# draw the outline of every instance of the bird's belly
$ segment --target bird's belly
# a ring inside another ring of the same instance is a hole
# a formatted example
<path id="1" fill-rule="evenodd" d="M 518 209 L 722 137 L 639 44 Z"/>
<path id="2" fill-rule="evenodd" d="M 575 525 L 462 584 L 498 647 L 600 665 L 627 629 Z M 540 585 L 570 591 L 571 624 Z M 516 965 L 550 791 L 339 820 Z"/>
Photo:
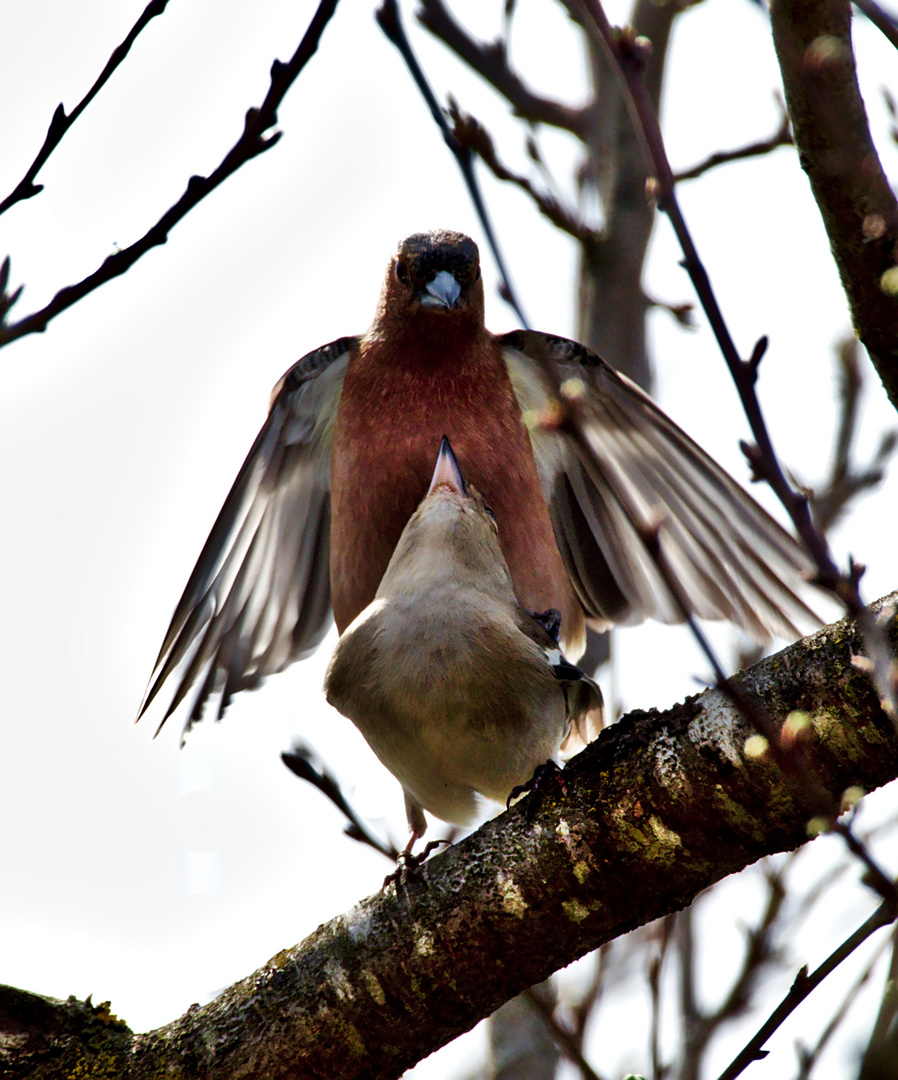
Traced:
<path id="1" fill-rule="evenodd" d="M 522 666 L 520 671 L 508 672 L 495 664 L 483 665 L 463 644 L 438 643 L 431 635 L 389 659 L 390 679 L 369 684 L 365 704 L 351 717 L 382 762 L 424 809 L 444 820 L 463 825 L 472 823 L 482 812 L 478 796 L 504 803 L 514 786 L 528 782 L 539 765 L 556 758 L 567 731 L 563 694 L 551 674 Z"/>

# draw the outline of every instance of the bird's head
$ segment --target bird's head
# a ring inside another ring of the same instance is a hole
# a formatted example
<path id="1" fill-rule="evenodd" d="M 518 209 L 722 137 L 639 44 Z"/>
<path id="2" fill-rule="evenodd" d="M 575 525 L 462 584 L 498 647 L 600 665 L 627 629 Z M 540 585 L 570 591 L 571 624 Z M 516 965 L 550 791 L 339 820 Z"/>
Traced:
<path id="1" fill-rule="evenodd" d="M 378 311 L 378 322 L 429 323 L 441 333 L 456 325 L 482 329 L 484 317 L 484 299 L 478 248 L 474 241 L 462 233 L 441 230 L 414 234 L 402 241 L 388 268 Z"/>
<path id="2" fill-rule="evenodd" d="M 494 515 L 478 491 L 466 483 L 447 437 L 443 437 L 430 488 L 405 528 L 384 577 L 379 595 L 397 591 L 417 592 L 425 583 L 448 582 L 506 598 L 514 595 L 507 566 L 498 541 L 498 528 Z"/>

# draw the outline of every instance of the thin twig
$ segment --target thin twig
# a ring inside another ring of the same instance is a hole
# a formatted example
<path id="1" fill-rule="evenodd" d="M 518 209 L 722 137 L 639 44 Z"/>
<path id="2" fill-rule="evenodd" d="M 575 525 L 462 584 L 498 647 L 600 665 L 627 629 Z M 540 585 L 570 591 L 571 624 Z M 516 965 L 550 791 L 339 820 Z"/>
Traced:
<path id="1" fill-rule="evenodd" d="M 581 223 L 577 214 L 562 206 L 557 197 L 551 193 L 538 190 L 528 178 L 511 170 L 499 159 L 491 136 L 475 117 L 461 111 L 454 99 L 450 98 L 448 111 L 453 123 L 452 132 L 460 145 L 477 154 L 484 163 L 500 181 L 513 183 L 529 196 L 542 214 L 557 228 L 582 243 L 598 243 L 600 236 L 596 231 Z"/>
<path id="2" fill-rule="evenodd" d="M 34 183 L 35 178 L 67 132 L 98 93 L 125 58 L 139 35 L 152 19 L 163 13 L 169 0 L 151 0 L 126 37 L 113 51 L 103 70 L 90 89 L 71 113 L 67 114 L 61 102 L 55 110 L 42 146 L 22 179 L 0 204 L 0 216 L 16 203 L 33 197 L 43 190 L 43 185 Z"/>
<path id="3" fill-rule="evenodd" d="M 476 72 L 506 98 L 517 116 L 535 123 L 544 123 L 570 132 L 583 140 L 587 127 L 588 108 L 570 107 L 554 100 L 541 97 L 528 88 L 508 63 L 507 38 L 488 43 L 481 43 L 469 36 L 466 31 L 454 18 L 441 0 L 421 0 L 418 19 L 431 33 L 453 50 L 466 65 Z"/>
<path id="4" fill-rule="evenodd" d="M 851 459 L 859 419 L 863 376 L 859 361 L 857 340 L 853 334 L 841 341 L 836 350 L 839 376 L 838 402 L 839 412 L 837 435 L 827 477 L 814 485 L 810 497 L 813 516 L 819 528 L 827 532 L 845 513 L 852 499 L 860 493 L 881 484 L 889 461 L 898 445 L 898 429 L 887 430 L 881 437 L 879 444 L 868 465 L 857 467 Z"/>
<path id="5" fill-rule="evenodd" d="M 599 0 L 564 0 L 569 8 L 586 11 L 598 38 L 613 59 L 620 74 L 632 114 L 656 178 L 656 198 L 659 208 L 668 215 L 684 255 L 683 265 L 689 273 L 733 379 L 755 439 L 755 446 L 741 445 L 756 475 L 766 480 L 786 510 L 798 534 L 816 565 L 815 582 L 838 598 L 860 626 L 871 661 L 870 672 L 884 710 L 898 729 L 898 671 L 890 662 L 884 629 L 867 612 L 858 587 L 863 567 L 851 561 L 847 572 L 842 574 L 834 562 L 825 535 L 813 524 L 807 496 L 794 490 L 786 478 L 772 444 L 755 388 L 758 367 L 767 345 L 766 337 L 759 339 L 749 360 L 743 361 L 734 344 L 706 270 L 701 261 L 677 199 L 674 179 L 656 114 L 642 74 L 648 57 L 648 43 L 628 30 L 613 30 Z"/>
<path id="6" fill-rule="evenodd" d="M 281 760 L 294 774 L 322 792 L 344 815 L 349 820 L 343 831 L 349 837 L 369 846 L 395 863 L 399 856 L 399 851 L 391 842 L 382 840 L 368 829 L 344 795 L 336 779 L 319 762 L 313 762 L 314 755 L 309 747 L 296 741 L 289 752 L 281 753 Z"/>
<path id="7" fill-rule="evenodd" d="M 888 945 L 888 939 L 879 944 L 869 962 L 844 996 L 842 1002 L 830 1019 L 812 1047 L 799 1046 L 798 1053 L 800 1064 L 796 1080 L 810 1080 L 811 1071 L 828 1043 L 846 1016 L 857 995 L 870 978 L 885 949 Z"/>
<path id="8" fill-rule="evenodd" d="M 753 1062 L 767 1056 L 767 1051 L 763 1050 L 764 1044 L 786 1019 L 834 969 L 877 930 L 894 922 L 898 913 L 898 909 L 893 903 L 885 902 L 811 974 L 804 967 L 799 971 L 788 993 L 753 1037 L 720 1075 L 719 1080 L 734 1080 Z"/>
<path id="9" fill-rule="evenodd" d="M 788 116 L 784 108 L 780 125 L 776 132 L 766 139 L 756 141 L 732 150 L 715 152 L 691 168 L 674 174 L 674 182 L 679 182 L 694 179 L 721 165 L 766 155 L 778 147 L 794 145 Z"/>
<path id="10" fill-rule="evenodd" d="M 385 0 L 376 11 L 376 19 L 385 35 L 401 54 L 412 77 L 442 135 L 445 143 L 457 161 L 502 278 L 502 295 L 513 309 L 524 327 L 529 326 L 512 288 L 510 279 L 473 167 L 473 155 L 470 149 L 461 145 L 449 127 L 442 110 L 415 56 L 401 21 L 396 0 Z"/>
<path id="11" fill-rule="evenodd" d="M 279 140 L 281 132 L 268 133 L 277 122 L 277 110 L 290 87 L 317 49 L 321 36 L 337 5 L 338 0 L 321 0 L 302 40 L 288 63 L 275 60 L 272 66 L 269 89 L 261 106 L 247 111 L 243 133 L 215 170 L 208 177 L 194 176 L 189 180 L 184 194 L 139 241 L 106 258 L 96 271 L 78 283 L 60 290 L 44 308 L 16 322 L 0 327 L 0 347 L 28 334 L 44 331 L 49 321 L 103 284 L 124 273 L 141 257 L 154 247 L 165 243 L 172 228 L 207 195 L 249 160 L 269 149 Z"/>

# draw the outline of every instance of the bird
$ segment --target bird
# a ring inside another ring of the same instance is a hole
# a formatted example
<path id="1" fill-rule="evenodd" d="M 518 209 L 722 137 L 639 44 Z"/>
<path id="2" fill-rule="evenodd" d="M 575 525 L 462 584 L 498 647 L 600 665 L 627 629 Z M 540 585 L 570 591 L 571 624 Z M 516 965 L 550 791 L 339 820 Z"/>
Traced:
<path id="1" fill-rule="evenodd" d="M 364 334 L 339 338 L 301 357 L 274 386 L 265 421 L 237 475 L 173 614 L 137 717 L 141 718 L 167 684 L 172 689 L 156 732 L 191 693 L 181 739 L 202 716 L 211 697 L 219 720 L 233 699 L 316 649 L 334 621 L 341 634 L 373 600 L 404 528 L 429 488 L 434 447 L 445 433 L 465 468 L 466 479 L 486 498 L 500 526 L 499 541 L 519 603 L 528 611 L 559 611 L 562 649 L 575 661 L 583 654 L 586 624 L 597 630 L 653 619 L 675 624 L 689 614 L 729 620 L 763 643 L 775 635 L 792 640 L 817 620 L 802 595 L 813 566 L 801 546 L 637 386 L 581 343 L 528 329 L 493 335 L 485 326 L 483 281 L 477 244 L 461 232 L 435 230 L 407 236 L 390 259 L 372 324 Z M 667 576 L 661 574 L 646 541 L 646 522 L 660 519 Z"/>
<path id="2" fill-rule="evenodd" d="M 402 531 L 372 601 L 341 634 L 325 675 L 326 700 L 352 721 L 403 788 L 409 828 L 408 855 L 427 827 L 424 811 L 453 824 L 467 827 L 483 814 L 486 799 L 503 804 L 549 762 L 560 764 L 560 752 L 573 730 L 580 742 L 589 741 L 602 725 L 602 697 L 596 682 L 562 656 L 556 637 L 560 618 L 556 611 L 532 613 L 520 605 L 500 544 L 501 528 L 482 495 L 466 483 L 448 437 L 442 438 L 430 487 Z"/>

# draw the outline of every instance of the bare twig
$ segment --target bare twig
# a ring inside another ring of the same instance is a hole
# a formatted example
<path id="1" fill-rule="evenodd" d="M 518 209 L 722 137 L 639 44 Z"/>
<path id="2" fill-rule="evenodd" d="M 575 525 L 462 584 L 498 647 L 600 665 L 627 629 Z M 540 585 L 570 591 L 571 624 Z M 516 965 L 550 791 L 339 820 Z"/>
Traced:
<path id="1" fill-rule="evenodd" d="M 473 156 L 471 150 L 461 145 L 449 127 L 442 110 L 415 56 L 402 24 L 396 0 L 384 0 L 376 12 L 376 18 L 383 32 L 400 53 L 448 147 L 457 161 L 502 278 L 501 294 L 512 307 L 524 327 L 528 325 L 522 309 L 512 288 L 510 279 L 473 167 Z"/>
<path id="2" fill-rule="evenodd" d="M 795 1080 L 810 1080 L 811 1071 L 832 1037 L 843 1021 L 859 992 L 869 980 L 877 963 L 888 945 L 888 940 L 880 943 L 869 962 L 844 996 L 841 1004 L 836 1010 L 812 1047 L 800 1045 L 798 1049 L 799 1069 Z"/>
<path id="3" fill-rule="evenodd" d="M 888 462 L 898 444 L 898 430 L 893 429 L 884 433 L 869 464 L 858 469 L 851 460 L 859 417 L 863 377 L 859 360 L 857 339 L 852 335 L 843 340 L 837 348 L 837 360 L 839 367 L 839 414 L 838 431 L 828 475 L 822 484 L 815 484 L 810 496 L 812 512 L 817 526 L 825 532 L 844 515 L 852 499 L 861 492 L 877 486 L 883 480 Z"/>
<path id="4" fill-rule="evenodd" d="M 674 174 L 675 182 L 696 179 L 712 169 L 724 164 L 766 155 L 778 147 L 794 145 L 789 119 L 784 107 L 782 107 L 782 117 L 780 125 L 776 132 L 766 139 L 756 141 L 739 148 L 726 151 L 717 151 L 689 169 Z"/>
<path id="5" fill-rule="evenodd" d="M 243 133 L 216 169 L 208 177 L 192 176 L 182 196 L 142 238 L 108 257 L 95 272 L 76 284 L 63 289 L 42 309 L 16 322 L 0 327 L 0 347 L 31 333 L 45 331 L 48 322 L 103 284 L 124 273 L 141 257 L 154 247 L 165 243 L 172 228 L 207 195 L 249 160 L 271 148 L 280 139 L 280 132 L 269 133 L 277 121 L 277 110 L 286 93 L 315 52 L 323 32 L 339 0 L 321 0 L 305 34 L 296 51 L 287 64 L 276 59 L 272 65 L 269 89 L 261 106 L 247 111 Z"/>
<path id="6" fill-rule="evenodd" d="M 668 215 L 684 255 L 683 265 L 689 273 L 735 384 L 755 439 L 755 446 L 741 445 L 756 475 L 763 478 L 776 493 L 816 566 L 816 583 L 831 592 L 861 624 L 871 662 L 870 672 L 885 710 L 898 728 L 898 675 L 893 664 L 882 659 L 890 654 L 884 644 L 884 630 L 866 613 L 858 586 L 864 568 L 852 562 L 844 575 L 840 572 L 832 557 L 825 535 L 814 526 L 806 496 L 794 490 L 787 480 L 774 449 L 755 389 L 758 367 L 767 345 L 766 337 L 758 341 L 749 360 L 741 360 L 677 200 L 673 176 L 657 117 L 642 76 L 647 56 L 647 43 L 626 30 L 616 31 L 610 25 L 599 0 L 566 0 L 567 5 L 581 7 L 588 15 L 595 33 L 617 64 L 636 123 L 656 176 L 658 206 Z"/>
<path id="7" fill-rule="evenodd" d="M 492 138 L 476 118 L 461 111 L 454 99 L 449 98 L 449 114 L 453 123 L 452 132 L 460 145 L 477 154 L 499 180 L 512 183 L 528 194 L 541 213 L 557 228 L 581 242 L 597 243 L 600 238 L 598 233 L 582 223 L 576 213 L 562 206 L 556 196 L 549 192 L 541 191 L 526 177 L 511 170 L 499 159 Z"/>
<path id="8" fill-rule="evenodd" d="M 768 1054 L 763 1048 L 764 1044 L 801 1002 L 845 959 L 876 931 L 893 923 L 898 913 L 898 909 L 893 903 L 885 902 L 810 975 L 805 967 L 799 971 L 788 993 L 753 1037 L 720 1075 L 719 1080 L 734 1080 L 753 1062 L 761 1059 Z"/>
<path id="9" fill-rule="evenodd" d="M 43 190 L 43 185 L 34 183 L 35 178 L 67 132 L 105 84 L 127 55 L 139 35 L 152 19 L 163 13 L 169 0 L 151 0 L 126 37 L 113 51 L 103 70 L 90 89 L 71 113 L 67 114 L 61 102 L 55 110 L 42 146 L 24 176 L 8 196 L 0 202 L 0 215 L 17 202 L 31 198 Z"/>
<path id="10" fill-rule="evenodd" d="M 294 774 L 319 790 L 344 814 L 348 821 L 343 831 L 349 837 L 369 846 L 395 863 L 399 856 L 399 851 L 392 843 L 383 841 L 368 829 L 344 795 L 338 783 L 325 767 L 313 759 L 314 755 L 307 745 L 295 741 L 290 751 L 281 754 L 282 761 Z"/>
<path id="11" fill-rule="evenodd" d="M 478 73 L 509 101 L 516 115 L 536 123 L 544 123 L 570 132 L 581 138 L 585 138 L 587 109 L 566 106 L 554 100 L 543 98 L 529 89 L 509 65 L 506 42 L 502 39 L 486 44 L 473 39 L 453 17 L 441 0 L 422 0 L 417 18 L 425 27 L 454 51 L 470 68 Z"/>

